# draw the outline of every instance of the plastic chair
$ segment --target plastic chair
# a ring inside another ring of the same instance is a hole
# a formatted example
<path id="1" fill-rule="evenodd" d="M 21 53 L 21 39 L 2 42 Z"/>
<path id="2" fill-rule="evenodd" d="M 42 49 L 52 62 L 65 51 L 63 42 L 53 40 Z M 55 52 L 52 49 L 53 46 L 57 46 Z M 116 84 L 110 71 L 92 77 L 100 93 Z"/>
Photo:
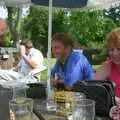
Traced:
<path id="1" fill-rule="evenodd" d="M 41 72 L 45 71 L 47 68 L 46 66 L 42 66 L 41 68 L 37 68 L 31 71 L 29 74 L 33 79 L 37 79 L 37 82 L 41 82 L 40 75 L 41 77 Z"/>

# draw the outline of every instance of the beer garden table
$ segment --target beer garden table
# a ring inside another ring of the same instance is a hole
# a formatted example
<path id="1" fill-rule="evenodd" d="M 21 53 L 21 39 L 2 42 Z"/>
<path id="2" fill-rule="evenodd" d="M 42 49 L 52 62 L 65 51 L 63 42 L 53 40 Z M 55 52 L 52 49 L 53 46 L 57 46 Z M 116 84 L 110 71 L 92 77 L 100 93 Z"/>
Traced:
<path id="1" fill-rule="evenodd" d="M 42 99 L 35 99 L 34 102 L 34 112 L 38 117 L 40 120 L 67 120 L 67 118 L 60 116 L 56 115 L 56 112 L 54 111 L 55 112 L 51 111 L 47 111 L 46 106 L 46 100 L 44 99 L 40 100 Z M 100 117 L 96 117 L 95 120 L 111 120 L 108 118 Z"/>

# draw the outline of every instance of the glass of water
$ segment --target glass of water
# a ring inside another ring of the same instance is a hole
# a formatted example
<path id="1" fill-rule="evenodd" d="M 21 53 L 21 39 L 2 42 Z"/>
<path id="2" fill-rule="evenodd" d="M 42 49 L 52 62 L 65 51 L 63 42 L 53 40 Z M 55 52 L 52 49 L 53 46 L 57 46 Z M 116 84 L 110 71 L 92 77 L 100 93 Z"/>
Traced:
<path id="1" fill-rule="evenodd" d="M 10 116 L 10 120 L 30 120 L 32 115 L 33 107 L 33 100 L 30 98 L 18 98 L 20 99 L 16 98 L 18 99 L 12 99 L 9 103 L 9 108 Z"/>
<path id="2" fill-rule="evenodd" d="M 73 120 L 94 120 L 95 118 L 95 101 L 94 100 L 86 99 L 81 99 L 78 101 L 76 101 L 75 107 L 73 113 Z"/>

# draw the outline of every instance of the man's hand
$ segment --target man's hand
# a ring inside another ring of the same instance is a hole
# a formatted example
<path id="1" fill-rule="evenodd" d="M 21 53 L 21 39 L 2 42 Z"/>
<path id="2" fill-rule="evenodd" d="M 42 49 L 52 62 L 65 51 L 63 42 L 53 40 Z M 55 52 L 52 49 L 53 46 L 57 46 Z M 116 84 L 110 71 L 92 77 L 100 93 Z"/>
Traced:
<path id="1" fill-rule="evenodd" d="M 72 86 L 65 86 L 65 90 L 70 91 L 72 90 Z"/>
<path id="2" fill-rule="evenodd" d="M 20 48 L 20 52 L 21 56 L 24 56 L 26 52 L 25 46 L 23 45 L 21 45 Z"/>
<path id="3" fill-rule="evenodd" d="M 64 90 L 71 91 L 73 89 L 71 88 L 73 87 L 64 85 L 64 82 L 58 79 L 51 79 L 52 85 L 56 88 L 58 89 L 56 90 Z"/>
<path id="4" fill-rule="evenodd" d="M 55 86 L 56 86 L 57 82 L 58 84 L 58 79 L 56 79 L 52 78 L 51 81 L 52 85 Z"/>

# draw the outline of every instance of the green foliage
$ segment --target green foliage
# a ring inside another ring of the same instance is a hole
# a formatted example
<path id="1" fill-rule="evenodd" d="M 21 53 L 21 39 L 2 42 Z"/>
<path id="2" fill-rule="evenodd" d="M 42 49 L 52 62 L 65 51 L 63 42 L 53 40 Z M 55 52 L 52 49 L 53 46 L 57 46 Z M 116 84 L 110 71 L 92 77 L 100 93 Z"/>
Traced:
<path id="1" fill-rule="evenodd" d="M 46 81 L 47 79 L 47 70 L 46 70 L 42 72 L 41 77 L 41 81 Z M 55 58 L 51 58 L 51 67 L 52 69 L 54 65 L 56 61 L 56 59 Z M 46 58 L 44 58 L 44 64 L 47 68 L 48 64 L 48 59 Z"/>
<path id="2" fill-rule="evenodd" d="M 7 24 L 8 30 L 11 35 L 11 39 L 13 40 L 13 46 L 16 47 L 17 43 L 20 39 L 20 30 L 21 24 L 20 26 L 21 22 L 22 8 L 19 8 L 7 7 L 8 16 L 7 20 Z"/>
<path id="3" fill-rule="evenodd" d="M 116 27 L 116 24 L 110 19 L 104 17 L 103 11 L 82 11 L 78 12 L 72 12 L 70 16 L 70 23 L 68 27 L 69 27 L 69 31 L 72 35 L 75 43 L 80 43 L 88 47 L 90 46 L 91 42 L 102 43 L 104 42 L 106 34 L 114 28 Z"/>
<path id="4" fill-rule="evenodd" d="M 38 9 L 33 6 L 33 7 L 30 8 L 29 15 L 25 18 L 23 24 L 22 22 L 23 27 L 21 32 L 22 34 L 22 39 L 30 39 L 32 40 L 35 47 L 41 50 L 44 54 L 47 53 L 47 41 L 48 37 L 47 39 L 48 23 L 48 12 L 44 10 L 40 9 Z"/>
<path id="5" fill-rule="evenodd" d="M 71 34 L 74 41 L 74 43 L 79 43 L 89 48 L 99 48 L 104 47 L 106 34 L 112 30 L 113 28 L 117 27 L 117 26 L 112 19 L 109 18 L 104 15 L 104 11 L 87 11 L 89 10 L 81 11 L 65 11 L 55 10 L 53 11 L 52 28 L 52 34 L 56 33 L 57 32 L 66 32 Z M 32 6 L 29 11 L 29 13 L 27 17 L 23 19 L 22 27 L 21 31 L 22 39 L 31 39 L 33 42 L 34 46 L 42 51 L 46 57 L 48 45 L 48 12 L 47 10 L 39 9 L 34 6 Z"/>
<path id="6" fill-rule="evenodd" d="M 101 65 L 92 65 L 93 71 L 95 72 L 100 66 Z"/>
<path id="7" fill-rule="evenodd" d="M 8 47 L 12 45 L 11 36 L 11 35 L 12 34 L 8 33 L 4 35 L 3 38 L 3 45 L 6 47 Z"/>
<path id="8" fill-rule="evenodd" d="M 119 26 L 120 26 L 120 8 L 118 7 L 114 8 L 112 8 L 105 10 L 105 16 L 106 16 L 111 19 Z"/>
<path id="9" fill-rule="evenodd" d="M 54 12 L 53 10 L 53 20 L 52 24 L 53 22 L 52 27 L 52 32 L 53 34 L 57 32 L 67 32 L 68 30 L 69 29 L 65 26 L 67 25 L 69 21 L 68 20 L 69 18 L 67 16 L 67 12 L 59 10 L 55 10 Z"/>

